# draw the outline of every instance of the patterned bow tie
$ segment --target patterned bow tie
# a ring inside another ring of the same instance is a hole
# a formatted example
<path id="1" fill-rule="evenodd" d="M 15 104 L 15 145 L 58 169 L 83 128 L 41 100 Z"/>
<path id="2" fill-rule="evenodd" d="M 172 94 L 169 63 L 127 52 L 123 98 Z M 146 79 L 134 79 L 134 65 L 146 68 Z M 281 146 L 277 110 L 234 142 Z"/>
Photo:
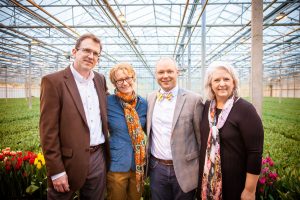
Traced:
<path id="1" fill-rule="evenodd" d="M 167 93 L 162 93 L 158 92 L 157 95 L 158 102 L 159 101 L 163 101 L 161 100 L 166 99 L 170 101 L 171 101 L 173 97 L 173 94 L 171 92 Z"/>

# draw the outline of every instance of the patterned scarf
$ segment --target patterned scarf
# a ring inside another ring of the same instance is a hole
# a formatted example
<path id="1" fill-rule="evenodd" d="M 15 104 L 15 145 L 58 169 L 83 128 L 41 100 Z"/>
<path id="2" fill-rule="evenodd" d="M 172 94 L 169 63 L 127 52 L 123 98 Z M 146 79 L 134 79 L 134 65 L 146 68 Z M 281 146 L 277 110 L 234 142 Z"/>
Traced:
<path id="1" fill-rule="evenodd" d="M 210 128 L 207 144 L 204 169 L 202 181 L 202 185 L 201 190 L 202 200 L 210 199 L 213 200 L 222 200 L 222 176 L 221 169 L 220 146 L 220 142 L 219 129 L 221 129 L 226 121 L 229 114 L 233 106 L 235 97 L 233 96 L 227 100 L 225 104 L 223 109 L 218 117 L 218 120 L 216 120 L 216 101 L 214 100 L 210 101 L 210 106 L 208 114 L 208 117 Z"/>
<path id="2" fill-rule="evenodd" d="M 133 91 L 133 95 L 127 95 L 115 90 L 115 92 L 116 96 L 120 98 L 124 111 L 126 121 L 130 137 L 131 137 L 132 145 L 134 150 L 134 154 L 136 167 L 136 185 L 138 192 L 143 191 L 144 181 L 144 167 L 146 164 L 145 156 L 146 148 L 146 136 L 142 128 L 138 114 L 135 109 L 137 102 L 137 97 Z"/>

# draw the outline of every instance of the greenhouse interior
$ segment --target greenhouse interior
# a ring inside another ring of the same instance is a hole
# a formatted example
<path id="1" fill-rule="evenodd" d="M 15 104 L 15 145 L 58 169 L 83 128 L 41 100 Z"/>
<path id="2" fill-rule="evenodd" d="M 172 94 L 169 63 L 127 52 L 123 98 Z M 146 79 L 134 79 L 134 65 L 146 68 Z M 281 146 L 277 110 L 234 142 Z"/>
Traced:
<path id="1" fill-rule="evenodd" d="M 123 62 L 129 63 L 136 71 L 135 92 L 146 99 L 148 94 L 161 88 L 156 79 L 156 65 L 158 60 L 164 57 L 174 58 L 178 67 L 178 86 L 204 96 L 204 75 L 210 64 L 216 61 L 224 61 L 230 63 L 237 70 L 240 96 L 253 103 L 263 123 L 265 136 L 263 157 L 272 158 L 275 164 L 269 167 L 275 170 L 278 177 L 259 190 L 265 192 L 258 199 L 300 199 L 300 147 L 300 0 L 146 0 L 0 0 L 0 100 L 1 104 L 0 149 L 10 148 L 21 151 L 41 152 L 39 134 L 41 81 L 42 77 L 67 68 L 75 60 L 72 51 L 78 38 L 83 34 L 92 33 L 100 39 L 103 47 L 99 60 L 93 70 L 105 76 L 109 94 L 115 91 L 109 77 L 110 70 L 117 64 Z M 16 199 L 27 199 L 31 194 L 36 199 L 43 199 L 45 190 L 40 186 L 26 186 L 26 191 L 19 188 L 5 194 L 5 185 L 0 183 L 0 197 Z M 5 180 L 4 176 L 3 151 L 0 160 L 1 182 Z M 150 199 L 148 195 L 143 195 L 143 199 Z"/>

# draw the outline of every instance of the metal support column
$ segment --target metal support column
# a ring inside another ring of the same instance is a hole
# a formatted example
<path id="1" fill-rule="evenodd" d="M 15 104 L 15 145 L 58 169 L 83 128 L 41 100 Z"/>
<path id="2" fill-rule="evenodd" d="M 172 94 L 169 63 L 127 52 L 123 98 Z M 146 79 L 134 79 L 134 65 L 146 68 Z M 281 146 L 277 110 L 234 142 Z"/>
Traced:
<path id="1" fill-rule="evenodd" d="M 29 44 L 29 66 L 28 81 L 28 103 L 29 109 L 32 109 L 32 101 L 31 86 L 31 80 L 32 82 L 31 77 L 31 44 Z"/>
<path id="2" fill-rule="evenodd" d="M 59 59 L 59 55 L 56 55 L 56 64 L 55 68 L 56 66 L 56 71 L 58 71 L 58 65 Z"/>
<path id="3" fill-rule="evenodd" d="M 251 49 L 251 100 L 259 115 L 260 116 L 262 116 L 262 108 L 263 92 L 262 87 L 263 89 L 263 65 L 262 61 L 263 57 L 263 46 L 262 42 L 263 36 L 262 38 L 263 30 L 263 1 L 256 0 L 252 0 L 251 27 L 251 39 L 252 37 Z"/>
<path id="4" fill-rule="evenodd" d="M 206 8 L 203 12 L 201 22 L 202 23 L 201 28 L 201 70 L 201 92 L 200 92 L 204 98 L 204 80 L 205 72 L 206 54 Z M 205 4 L 205 0 L 201 0 L 202 8 Z"/>
<path id="5" fill-rule="evenodd" d="M 153 90 L 157 89 L 155 88 L 156 76 L 156 71 L 155 73 L 155 77 L 152 77 L 152 90 Z M 155 65 L 155 67 L 156 67 L 156 66 Z"/>
<path id="6" fill-rule="evenodd" d="M 181 48 L 182 50 L 181 55 L 181 59 L 182 73 L 182 83 L 181 87 L 183 88 L 186 87 L 186 81 L 184 81 L 185 77 L 184 78 L 184 73 L 186 69 L 184 67 L 184 46 L 185 45 L 181 44 Z M 185 86 L 184 84 L 185 82 Z"/>
<path id="7" fill-rule="evenodd" d="M 190 39 L 188 46 L 188 68 L 187 83 L 187 89 L 190 90 L 191 90 L 191 41 Z M 191 33 L 191 27 L 188 27 L 187 32 L 188 30 L 188 38 L 190 37 Z"/>
<path id="8" fill-rule="evenodd" d="M 9 66 L 5 65 L 5 95 L 6 101 L 7 103 L 8 95 L 8 79 L 7 81 L 8 77 L 8 67 Z"/>

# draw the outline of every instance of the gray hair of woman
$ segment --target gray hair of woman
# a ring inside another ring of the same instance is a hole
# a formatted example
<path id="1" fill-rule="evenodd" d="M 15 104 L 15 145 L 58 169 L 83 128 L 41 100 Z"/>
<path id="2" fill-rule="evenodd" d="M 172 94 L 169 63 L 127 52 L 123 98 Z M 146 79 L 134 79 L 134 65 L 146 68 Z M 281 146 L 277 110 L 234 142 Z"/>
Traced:
<path id="1" fill-rule="evenodd" d="M 233 80 L 234 86 L 233 91 L 233 95 L 236 95 L 234 96 L 239 97 L 239 82 L 237 73 L 235 69 L 230 63 L 222 61 L 215 61 L 211 63 L 207 69 L 206 72 L 204 79 L 204 85 L 205 95 L 206 99 L 211 100 L 215 99 L 215 95 L 212 89 L 211 84 L 213 73 L 220 69 L 223 69 L 228 72 L 231 76 Z"/>

